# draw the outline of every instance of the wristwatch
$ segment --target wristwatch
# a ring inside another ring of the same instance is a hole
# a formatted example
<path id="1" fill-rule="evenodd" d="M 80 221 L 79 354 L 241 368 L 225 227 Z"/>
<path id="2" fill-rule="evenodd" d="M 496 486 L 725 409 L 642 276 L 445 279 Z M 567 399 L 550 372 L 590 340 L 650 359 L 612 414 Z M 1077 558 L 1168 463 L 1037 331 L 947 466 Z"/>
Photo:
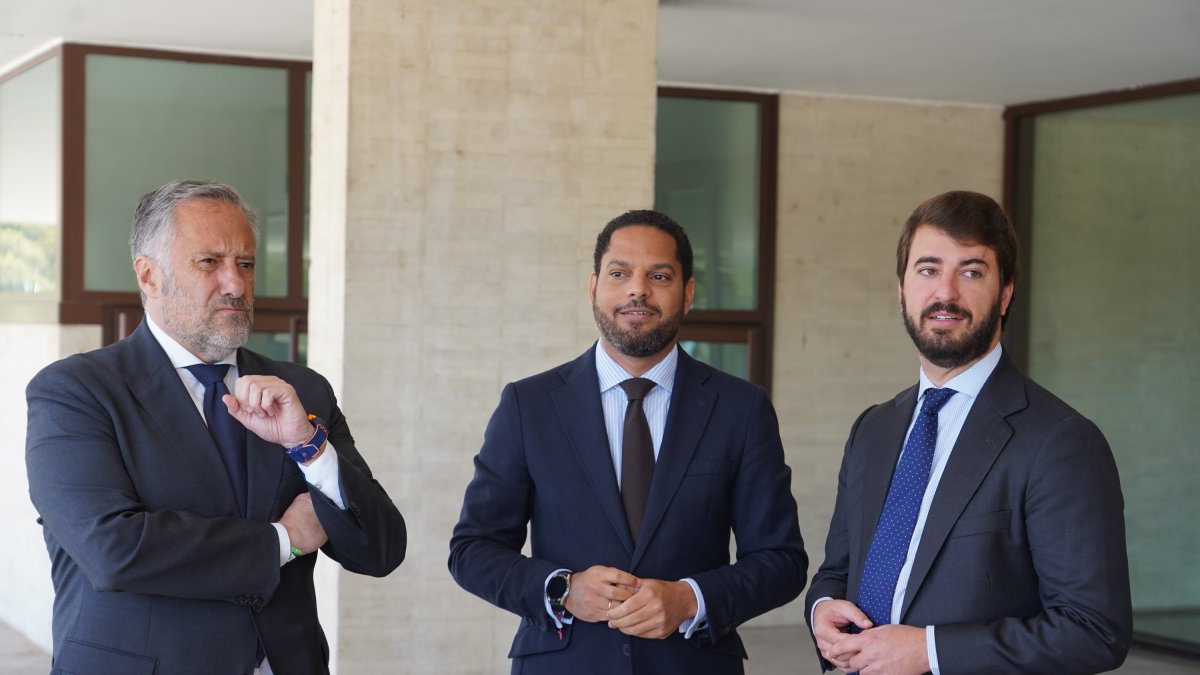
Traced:
<path id="1" fill-rule="evenodd" d="M 563 570 L 555 573 L 549 580 L 546 587 L 546 594 L 553 612 L 563 611 L 565 606 L 565 602 L 569 594 L 570 588 L 570 580 L 571 572 Z"/>
<path id="2" fill-rule="evenodd" d="M 306 442 L 294 447 L 285 447 L 285 451 L 288 457 L 298 463 L 303 463 L 310 460 L 321 451 L 328 438 L 328 423 L 313 414 L 309 414 L 308 419 L 314 428 L 313 434 Z"/>

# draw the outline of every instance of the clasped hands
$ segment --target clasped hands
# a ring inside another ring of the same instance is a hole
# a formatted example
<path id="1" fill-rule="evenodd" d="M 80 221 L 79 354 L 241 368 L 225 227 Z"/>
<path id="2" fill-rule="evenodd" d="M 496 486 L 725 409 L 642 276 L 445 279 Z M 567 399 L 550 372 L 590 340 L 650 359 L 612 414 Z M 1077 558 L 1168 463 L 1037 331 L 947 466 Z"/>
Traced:
<path id="1" fill-rule="evenodd" d="M 813 610 L 813 632 L 820 654 L 836 667 L 847 672 L 857 672 L 861 675 L 920 675 L 930 670 L 926 641 L 926 632 L 924 628 L 895 624 L 874 627 L 870 619 L 854 604 L 845 600 L 832 599 L 819 602 Z M 848 633 L 851 625 L 863 630 L 859 633 Z"/>
<path id="2" fill-rule="evenodd" d="M 607 621 L 609 627 L 631 636 L 658 639 L 664 639 L 677 631 L 682 622 L 694 616 L 697 610 L 695 593 L 687 582 L 642 579 L 616 568 L 597 565 L 571 575 L 570 591 L 565 602 L 565 608 L 578 620 L 589 622 Z"/>

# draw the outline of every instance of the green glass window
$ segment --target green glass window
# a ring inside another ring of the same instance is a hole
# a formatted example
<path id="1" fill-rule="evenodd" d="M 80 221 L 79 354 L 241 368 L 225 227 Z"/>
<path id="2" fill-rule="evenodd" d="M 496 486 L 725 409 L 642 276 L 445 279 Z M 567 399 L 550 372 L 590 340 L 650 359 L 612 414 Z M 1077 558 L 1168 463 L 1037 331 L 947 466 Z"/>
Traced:
<path id="1" fill-rule="evenodd" d="M 256 330 L 252 331 L 245 347 L 274 359 L 282 361 L 292 360 L 291 334 L 286 331 Z M 298 333 L 294 362 L 304 365 L 307 361 L 307 333 Z"/>
<path id="2" fill-rule="evenodd" d="M 725 372 L 745 379 L 749 378 L 749 349 L 746 343 L 691 340 L 683 340 L 679 343 L 687 353 L 693 357 Z"/>
<path id="3" fill-rule="evenodd" d="M 1196 349 L 1200 326 L 1200 278 L 1192 269 L 1200 239 L 1200 99 L 1199 93 L 1044 113 L 1021 120 L 1020 135 L 1033 156 L 1024 159 L 1031 191 L 1024 199 L 1029 217 L 1029 373 L 1097 423 L 1111 444 L 1120 469 L 1124 496 L 1136 632 L 1144 636 L 1200 646 L 1200 542 L 1194 522 L 1200 503 L 1196 480 L 1200 473 L 1200 357 Z"/>
<path id="4" fill-rule="evenodd" d="M 655 175 L 655 208 L 675 218 L 687 232 L 694 251 L 695 296 L 693 306 L 679 333 L 686 349 L 696 357 L 726 371 L 770 387 L 770 338 L 773 313 L 776 154 L 778 131 L 778 96 L 757 93 L 671 88 L 661 88 L 658 97 Z"/>
<path id="5" fill-rule="evenodd" d="M 751 101 L 659 97 L 655 179 L 655 208 L 672 216 L 686 228 L 694 250 L 696 286 L 694 308 L 748 310 L 757 309 L 759 214 L 759 103 Z"/>
<path id="6" fill-rule="evenodd" d="M 53 316 L 60 291 L 60 153 L 58 60 L 52 57 L 0 83 L 0 295 L 5 307 L 4 317 L 11 320 L 43 320 L 42 316 L 29 313 L 39 305 Z"/>
<path id="7" fill-rule="evenodd" d="M 259 212 L 260 230 L 256 291 L 259 296 L 281 296 L 287 293 L 287 73 L 284 69 L 88 53 L 86 60 L 85 210 L 84 285 L 87 291 L 136 291 L 128 260 L 128 241 L 132 210 L 139 196 L 168 180 L 187 177 L 209 178 L 234 185 Z"/>

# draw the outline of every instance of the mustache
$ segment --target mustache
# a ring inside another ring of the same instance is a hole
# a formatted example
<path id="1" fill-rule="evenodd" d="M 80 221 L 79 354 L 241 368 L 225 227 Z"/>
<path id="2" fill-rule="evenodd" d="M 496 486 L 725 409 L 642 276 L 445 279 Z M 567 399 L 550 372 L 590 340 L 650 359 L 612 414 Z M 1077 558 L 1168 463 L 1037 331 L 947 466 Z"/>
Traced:
<path id="1" fill-rule="evenodd" d="M 939 302 L 935 302 L 924 310 L 921 315 L 922 319 L 927 319 L 937 313 L 942 312 L 957 314 L 969 319 L 973 318 L 972 313 L 964 308 L 953 303 Z"/>
<path id="2" fill-rule="evenodd" d="M 661 315 L 662 313 L 661 309 L 642 300 L 637 300 L 635 299 L 624 305 L 619 307 L 614 310 L 614 315 L 623 311 L 631 309 L 641 309 L 651 311 L 657 314 Z"/>
<path id="3" fill-rule="evenodd" d="M 251 307 L 244 297 L 222 297 L 215 302 L 212 309 L 219 309 L 225 307 L 242 310 L 249 311 Z"/>

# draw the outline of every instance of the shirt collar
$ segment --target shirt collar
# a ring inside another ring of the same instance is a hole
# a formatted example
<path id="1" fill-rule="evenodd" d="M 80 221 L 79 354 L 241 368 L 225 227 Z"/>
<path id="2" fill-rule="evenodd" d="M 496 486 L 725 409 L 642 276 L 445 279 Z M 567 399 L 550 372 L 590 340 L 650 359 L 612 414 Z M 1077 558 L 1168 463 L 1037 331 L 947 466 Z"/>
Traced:
<path id="1" fill-rule="evenodd" d="M 1002 351 L 1002 346 L 998 342 L 991 351 L 970 367 L 941 386 L 953 389 L 959 393 L 965 394 L 974 399 L 979 393 L 999 362 Z M 919 391 L 922 397 L 927 389 L 936 387 L 921 368 L 919 379 Z"/>
<path id="2" fill-rule="evenodd" d="M 166 353 L 174 368 L 178 369 L 205 362 L 194 355 L 158 326 L 148 313 L 144 313 L 144 319 L 150 331 L 156 340 Z M 237 363 L 237 350 L 235 350 L 226 357 L 215 363 L 230 364 L 236 371 Z"/>
<path id="3" fill-rule="evenodd" d="M 616 386 L 625 380 L 634 377 L 626 371 L 609 356 L 602 345 L 598 341 L 595 346 L 596 358 L 596 363 L 600 392 L 603 393 Z M 678 348 L 672 348 L 665 357 L 640 377 L 652 380 L 670 393 L 673 387 L 678 361 Z"/>

